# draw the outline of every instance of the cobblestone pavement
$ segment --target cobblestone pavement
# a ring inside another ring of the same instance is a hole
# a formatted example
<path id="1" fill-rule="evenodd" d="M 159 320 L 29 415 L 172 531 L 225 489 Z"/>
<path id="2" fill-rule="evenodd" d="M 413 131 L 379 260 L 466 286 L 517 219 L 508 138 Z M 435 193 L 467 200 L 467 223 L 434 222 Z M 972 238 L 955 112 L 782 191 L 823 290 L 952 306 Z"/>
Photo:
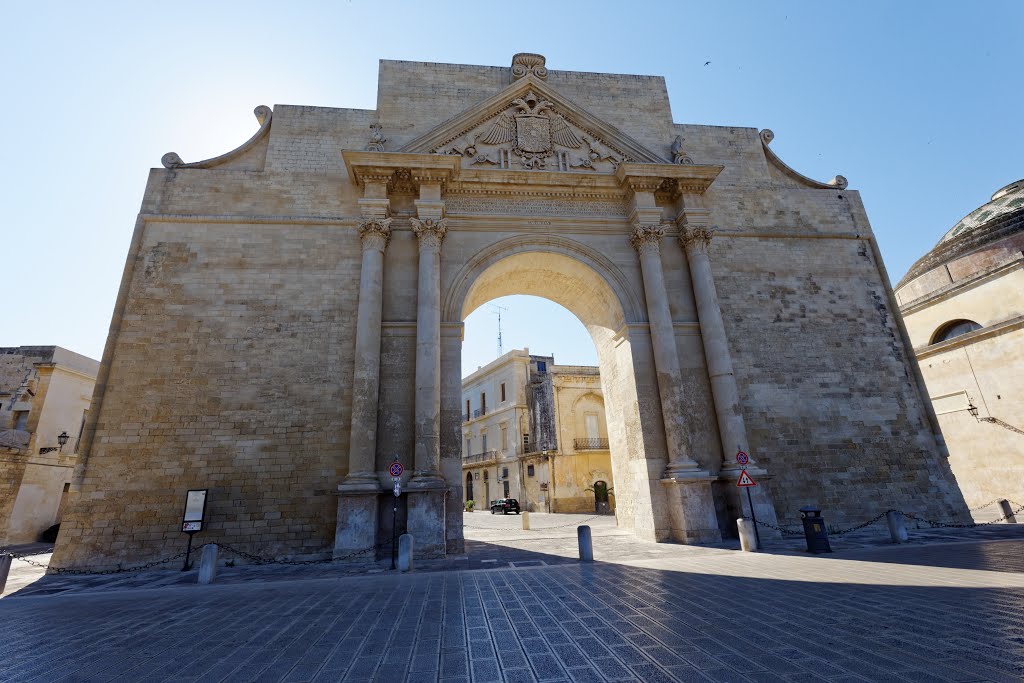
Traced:
<path id="1" fill-rule="evenodd" d="M 518 682 L 545 681 L 1024 681 L 1024 574 L 876 559 L 931 550 L 943 557 L 959 555 L 966 566 L 977 560 L 977 546 L 997 546 L 1020 555 L 1024 541 L 986 541 L 917 547 L 857 550 L 859 560 L 790 554 L 755 554 L 705 548 L 696 553 L 678 545 L 673 556 L 631 561 L 499 569 L 161 587 L 0 599 L 0 681 L 445 681 Z"/>

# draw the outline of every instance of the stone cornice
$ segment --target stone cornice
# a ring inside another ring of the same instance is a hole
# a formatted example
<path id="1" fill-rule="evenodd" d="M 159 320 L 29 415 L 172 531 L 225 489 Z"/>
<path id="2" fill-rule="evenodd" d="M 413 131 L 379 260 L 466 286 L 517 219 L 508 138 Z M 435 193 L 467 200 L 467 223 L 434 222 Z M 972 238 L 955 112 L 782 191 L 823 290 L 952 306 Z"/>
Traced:
<path id="1" fill-rule="evenodd" d="M 963 290 L 979 285 L 1002 276 L 1009 272 L 1017 269 L 1024 268 L 1024 256 L 1020 256 L 1014 259 L 1004 262 L 993 268 L 974 274 L 967 278 L 950 283 L 925 295 L 912 300 L 900 306 L 900 313 L 905 316 L 911 314 L 957 295 Z"/>
<path id="2" fill-rule="evenodd" d="M 623 188 L 634 191 L 656 191 L 664 186 L 666 181 L 675 185 L 677 192 L 692 194 L 703 194 L 725 167 L 721 165 L 646 164 L 634 163 L 624 163 L 619 165 L 615 177 Z"/>
<path id="3" fill-rule="evenodd" d="M 358 186 L 370 179 L 378 180 L 383 177 L 389 177 L 399 170 L 409 169 L 414 180 L 426 182 L 440 182 L 445 183 L 458 176 L 461 169 L 458 158 L 443 155 L 345 150 L 341 153 L 351 181 Z"/>
<path id="4" fill-rule="evenodd" d="M 918 360 L 940 354 L 947 351 L 970 345 L 976 342 L 1018 330 L 1024 328 L 1024 314 L 1002 322 L 967 333 L 939 343 L 914 349 L 914 353 Z"/>

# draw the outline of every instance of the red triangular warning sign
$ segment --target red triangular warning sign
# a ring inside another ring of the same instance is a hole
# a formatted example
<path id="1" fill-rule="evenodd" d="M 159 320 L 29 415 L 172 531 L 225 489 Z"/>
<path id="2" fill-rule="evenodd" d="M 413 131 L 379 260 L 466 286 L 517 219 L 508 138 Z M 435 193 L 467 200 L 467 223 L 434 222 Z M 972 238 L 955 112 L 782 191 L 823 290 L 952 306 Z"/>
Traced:
<path id="1" fill-rule="evenodd" d="M 737 487 L 746 487 L 757 486 L 756 482 L 749 475 L 746 470 L 742 470 L 739 478 L 737 482 Z"/>

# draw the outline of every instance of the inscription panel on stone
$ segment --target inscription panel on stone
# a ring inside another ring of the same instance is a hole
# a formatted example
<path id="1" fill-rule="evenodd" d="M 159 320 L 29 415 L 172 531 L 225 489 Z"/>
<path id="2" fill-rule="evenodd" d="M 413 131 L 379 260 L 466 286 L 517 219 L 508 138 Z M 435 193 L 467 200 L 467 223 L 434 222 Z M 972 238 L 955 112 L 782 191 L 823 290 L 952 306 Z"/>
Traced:
<path id="1" fill-rule="evenodd" d="M 555 199 L 547 198 L 489 198 L 449 195 L 446 199 L 446 212 L 452 214 L 465 214 L 537 216 L 583 216 L 606 217 L 626 217 L 627 210 L 624 202 L 616 200 Z"/>

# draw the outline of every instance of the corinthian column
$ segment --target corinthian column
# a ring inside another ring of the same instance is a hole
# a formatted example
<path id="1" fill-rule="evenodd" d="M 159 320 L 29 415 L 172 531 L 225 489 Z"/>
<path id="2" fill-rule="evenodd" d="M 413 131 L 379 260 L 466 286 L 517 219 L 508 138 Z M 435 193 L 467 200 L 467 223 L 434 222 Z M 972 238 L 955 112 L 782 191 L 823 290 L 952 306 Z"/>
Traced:
<path id="1" fill-rule="evenodd" d="M 666 478 L 686 477 L 700 472 L 700 466 L 690 455 L 689 439 L 685 421 L 681 370 L 667 295 L 660 253 L 660 242 L 666 230 L 661 224 L 647 224 L 637 222 L 630 241 L 639 254 L 660 396 L 667 443 L 669 461 L 665 473 Z"/>
<path id="2" fill-rule="evenodd" d="M 383 269 L 384 253 L 391 234 L 391 218 L 368 217 L 361 220 L 358 227 L 362 245 L 362 258 L 356 329 L 349 464 L 349 473 L 341 486 L 350 489 L 367 487 L 376 491 L 379 487 L 375 466 L 380 361 Z"/>
<path id="3" fill-rule="evenodd" d="M 695 301 L 722 447 L 721 478 L 732 481 L 738 477 L 740 467 L 735 459 L 736 451 L 750 452 L 730 351 L 709 257 L 709 247 L 714 233 L 709 229 L 710 215 L 699 197 L 690 197 L 680 216 L 679 225 L 679 239 L 688 261 Z M 758 519 L 774 525 L 777 521 L 772 499 L 767 487 L 767 472 L 757 467 L 751 455 L 746 469 L 759 478 L 759 484 L 751 494 Z M 748 503 L 731 484 L 725 488 L 730 492 L 733 505 L 749 515 Z M 762 535 L 774 535 L 769 528 L 759 530 Z"/>
<path id="4" fill-rule="evenodd" d="M 419 247 L 416 351 L 415 380 L 415 409 L 414 476 L 409 486 L 422 488 L 443 487 L 445 483 L 440 470 L 440 413 L 441 409 L 440 344 L 441 305 L 440 300 L 440 256 L 441 244 L 447 230 L 447 218 L 410 218 L 413 231 L 418 239 Z"/>

